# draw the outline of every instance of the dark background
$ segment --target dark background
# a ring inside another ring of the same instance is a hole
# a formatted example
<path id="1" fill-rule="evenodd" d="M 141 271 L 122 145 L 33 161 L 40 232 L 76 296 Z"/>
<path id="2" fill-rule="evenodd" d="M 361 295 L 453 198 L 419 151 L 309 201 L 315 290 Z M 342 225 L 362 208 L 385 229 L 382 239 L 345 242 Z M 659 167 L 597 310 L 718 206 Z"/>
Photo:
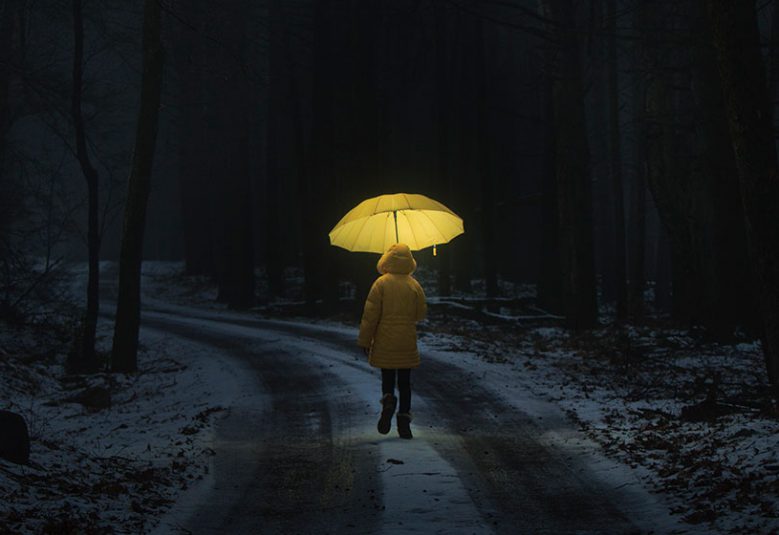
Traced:
<path id="1" fill-rule="evenodd" d="M 601 322 L 665 318 L 719 340 L 762 337 L 768 356 L 777 332 L 777 226 L 769 207 L 779 200 L 772 124 L 779 71 L 778 3 L 642 0 L 479 0 L 282 0 L 218 2 L 171 0 L 159 3 L 164 66 L 142 256 L 147 260 L 184 260 L 187 275 L 205 275 L 218 283 L 219 300 L 236 309 L 290 298 L 309 304 L 309 312 L 358 311 L 373 274 L 374 255 L 349 253 L 328 246 L 327 232 L 354 204 L 381 193 L 420 192 L 445 203 L 465 220 L 466 233 L 438 250 L 417 252 L 420 263 L 438 273 L 438 286 L 425 288 L 431 296 L 473 291 L 488 298 L 511 297 L 501 281 L 535 284 L 540 309 L 563 317 L 570 328 L 590 328 Z M 88 258 L 88 209 L 93 211 L 93 258 L 119 260 L 123 210 L 136 140 L 142 76 L 143 6 L 115 0 L 0 0 L 0 309 L 5 318 L 23 318 L 25 298 L 57 264 Z M 95 201 L 89 205 L 86 185 L 90 176 Z M 78 34 L 83 41 L 83 54 L 74 52 Z"/>

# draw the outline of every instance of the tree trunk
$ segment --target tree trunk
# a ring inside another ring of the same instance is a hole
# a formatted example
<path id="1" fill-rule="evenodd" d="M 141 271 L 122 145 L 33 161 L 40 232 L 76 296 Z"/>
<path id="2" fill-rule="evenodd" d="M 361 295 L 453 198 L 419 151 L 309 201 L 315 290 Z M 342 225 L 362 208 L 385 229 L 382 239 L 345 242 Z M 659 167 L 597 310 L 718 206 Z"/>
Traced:
<path id="1" fill-rule="evenodd" d="M 707 11 L 711 21 L 715 45 L 718 51 L 718 64 L 738 173 L 756 291 L 759 298 L 763 329 L 763 349 L 769 381 L 775 388 L 779 388 L 779 227 L 776 220 L 776 209 L 779 204 L 779 168 L 772 124 L 771 106 L 767 91 L 766 76 L 762 60 L 760 39 L 755 8 L 753 2 L 733 2 L 726 0 L 706 0 Z"/>
<path id="2" fill-rule="evenodd" d="M 233 309 L 247 309 L 255 304 L 254 255 L 251 195 L 251 178 L 249 166 L 249 133 L 247 111 L 247 94 L 241 91 L 230 92 L 245 82 L 228 78 L 222 92 L 223 96 L 232 94 L 235 98 L 232 102 L 222 102 L 228 109 L 222 114 L 224 121 L 223 131 L 233 130 L 235 138 L 225 147 L 220 169 L 224 177 L 219 189 L 221 210 L 219 221 L 222 239 L 217 248 L 217 270 L 218 300 Z"/>
<path id="3" fill-rule="evenodd" d="M 540 0 L 540 6 L 545 16 L 556 23 L 548 29 L 558 47 L 554 51 L 556 56 L 549 66 L 553 78 L 552 85 L 555 137 L 555 171 L 557 195 L 563 298 L 563 308 L 567 326 L 574 329 L 589 328 L 597 326 L 597 313 L 596 282 L 594 264 L 592 214 L 592 196 L 587 135 L 584 108 L 578 35 L 575 29 L 574 6 L 572 0 Z"/>
<path id="4" fill-rule="evenodd" d="M 453 106 L 456 112 L 451 119 L 452 129 L 453 165 L 450 170 L 454 184 L 451 203 L 459 208 L 458 214 L 465 220 L 466 232 L 472 232 L 475 227 L 472 223 L 476 218 L 473 208 L 475 195 L 471 193 L 473 186 L 473 151 L 472 132 L 476 129 L 470 114 L 474 97 L 471 88 L 473 67 L 472 62 L 473 56 L 469 31 L 470 27 L 468 15 L 459 10 L 455 10 L 454 34 L 462 37 L 454 40 L 453 80 L 456 82 L 451 86 Z M 452 241 L 450 246 L 454 275 L 454 284 L 456 291 L 469 294 L 472 290 L 472 261 L 475 240 L 468 236 Z"/>
<path id="5" fill-rule="evenodd" d="M 178 119 L 179 130 L 178 147 L 178 166 L 185 268 L 186 275 L 200 275 L 215 276 L 213 223 L 210 216 L 210 206 L 213 188 L 208 180 L 209 148 L 205 124 L 206 116 L 207 86 L 203 38 L 197 29 L 202 28 L 204 24 L 203 4 L 201 0 L 190 3 L 180 0 L 176 7 L 179 11 L 187 10 L 196 29 L 180 24 L 175 25 L 178 31 L 173 49 L 178 81 L 178 87 L 181 103 Z"/>
<path id="6" fill-rule="evenodd" d="M 617 262 L 615 257 L 616 237 L 616 213 L 613 186 L 611 139 L 611 92 L 610 81 L 611 67 L 609 55 L 610 47 L 608 20 L 606 9 L 607 0 L 589 0 L 577 3 L 583 5 L 578 15 L 587 29 L 581 37 L 582 48 L 587 51 L 582 53 L 583 84 L 587 87 L 585 91 L 585 117 L 587 121 L 590 171 L 592 177 L 593 219 L 593 238 L 595 261 L 601 299 L 605 302 L 616 304 L 618 289 Z M 589 11 L 586 15 L 582 12 L 585 8 Z"/>
<path id="7" fill-rule="evenodd" d="M 134 372 L 137 368 L 137 354 L 140 319 L 140 296 L 142 253 L 146 210 L 156 141 L 161 93 L 164 55 L 160 37 L 161 7 L 159 0 L 145 0 L 143 23 L 143 60 L 140 104 L 131 172 L 129 179 L 120 254 L 119 275 L 119 286 L 112 352 L 112 370 L 116 372 Z"/>
<path id="8" fill-rule="evenodd" d="M 378 22 L 380 18 L 379 4 L 378 0 L 351 0 L 347 3 L 349 11 L 344 19 L 348 24 L 348 29 L 344 30 L 346 53 L 336 55 L 347 60 L 343 65 L 345 85 L 348 89 L 348 100 L 338 100 L 338 123 L 343 127 L 347 142 L 347 149 L 338 155 L 338 182 L 335 195 L 332 199 L 326 219 L 330 227 L 348 211 L 367 196 L 385 192 L 380 189 L 371 192 L 370 188 L 382 187 L 382 176 L 379 164 L 379 85 L 377 79 L 377 40 Z M 340 249 L 330 247 L 330 253 L 336 260 L 339 275 L 355 283 L 355 298 L 353 312 L 357 319 L 361 316 L 366 298 L 376 276 L 375 265 L 376 258 L 372 255 L 350 253 Z M 331 229 L 326 227 L 325 234 Z"/>
<path id="9" fill-rule="evenodd" d="M 451 128 L 450 118 L 453 111 L 451 103 L 451 86 L 449 78 L 448 37 L 447 30 L 448 10 L 440 0 L 436 3 L 435 38 L 435 121 L 437 132 L 437 180 L 440 190 L 447 193 L 447 199 L 445 203 L 451 202 L 452 182 L 449 165 L 451 157 L 449 133 Z M 448 297 L 451 293 L 451 272 L 450 265 L 451 257 L 449 247 L 438 248 L 438 295 Z"/>
<path id="10" fill-rule="evenodd" d="M 19 68 L 17 55 L 19 48 L 18 44 L 22 28 L 19 27 L 21 22 L 21 12 L 24 2 L 17 1 L 15 2 L 6 2 L 3 10 L 0 14 L 0 156 L 4 147 L 5 136 L 10 126 L 10 92 L 14 69 Z"/>
<path id="11" fill-rule="evenodd" d="M 709 300 L 711 293 L 711 267 L 707 257 L 705 234 L 708 215 L 706 209 L 710 204 L 706 182 L 699 165 L 692 165 L 693 146 L 690 134 L 693 124 L 690 112 L 693 107 L 681 104 L 680 88 L 690 85 L 679 66 L 687 57 L 688 50 L 673 46 L 657 35 L 657 29 L 673 23 L 677 14 L 670 5 L 647 6 L 643 4 L 639 8 L 644 21 L 640 30 L 642 34 L 646 75 L 646 98 L 647 182 L 660 218 L 669 237 L 672 268 L 672 316 L 678 322 L 686 326 L 704 323 L 706 313 L 712 308 Z"/>
<path id="12" fill-rule="evenodd" d="M 654 260 L 656 276 L 655 279 L 655 286 L 654 305 L 657 310 L 667 312 L 672 311 L 673 306 L 671 293 L 672 289 L 672 250 L 671 240 L 664 226 L 658 225 L 659 235 L 657 240 L 656 253 Z"/>
<path id="13" fill-rule="evenodd" d="M 626 319 L 627 314 L 626 240 L 621 150 L 620 136 L 621 136 L 619 112 L 620 108 L 619 90 L 616 18 L 616 0 L 607 0 L 607 6 L 608 62 L 609 107 L 610 169 L 614 216 L 614 252 L 616 295 L 616 316 L 618 321 Z"/>
<path id="14" fill-rule="evenodd" d="M 647 166 L 646 155 L 645 86 L 644 72 L 642 64 L 643 53 L 641 42 L 637 41 L 634 45 L 632 56 L 634 68 L 632 79 L 633 146 L 634 160 L 634 178 L 632 188 L 629 228 L 630 238 L 629 243 L 631 247 L 628 253 L 630 271 L 629 282 L 629 313 L 634 322 L 643 320 L 645 310 L 644 293 L 646 285 L 646 220 L 646 180 Z M 638 8 L 632 21 L 635 32 L 640 35 L 643 22 Z"/>
<path id="15" fill-rule="evenodd" d="M 309 243 L 305 234 L 310 224 L 311 208 L 309 180 L 310 174 L 309 168 L 311 163 L 306 148 L 304 132 L 305 128 L 302 108 L 303 104 L 299 81 L 294 71 L 290 71 L 289 80 L 289 102 L 291 110 L 292 150 L 295 166 L 295 179 L 298 190 L 299 201 L 297 206 L 298 214 L 304 234 L 302 242 L 305 283 L 305 295 L 308 296 L 308 291 L 311 275 L 305 274 L 305 268 L 313 269 L 309 263 L 310 254 Z M 287 64 L 292 66 L 292 51 L 287 33 L 284 40 Z"/>
<path id="16" fill-rule="evenodd" d="M 629 315 L 635 321 L 641 321 L 644 316 L 644 293 L 646 285 L 645 265 L 646 259 L 646 205 L 647 201 L 646 190 L 645 165 L 640 163 L 640 167 L 636 171 L 636 177 L 633 187 L 630 226 L 631 242 L 630 259 L 630 292 L 628 304 Z"/>
<path id="17" fill-rule="evenodd" d="M 768 67 L 768 93 L 773 121 L 772 124 L 777 127 L 776 121 L 777 117 L 776 111 L 777 91 L 779 91 L 779 1 L 774 0 L 771 15 L 771 28 L 768 57 L 767 59 Z"/>
<path id="18" fill-rule="evenodd" d="M 265 200 L 266 268 L 268 279 L 270 298 L 280 297 L 284 292 L 283 283 L 282 237 L 279 213 L 280 191 L 279 185 L 285 175 L 282 167 L 287 163 L 283 158 L 284 135 L 287 118 L 285 112 L 287 77 L 295 74 L 287 72 L 290 64 L 286 29 L 282 0 L 270 0 L 268 53 L 269 57 L 268 77 L 266 174 L 265 181 Z"/>
<path id="19" fill-rule="evenodd" d="M 257 107 L 256 92 L 252 90 L 245 66 L 248 62 L 248 19 L 252 4 L 246 0 L 222 6 L 213 6 L 209 28 L 223 45 L 209 51 L 214 62 L 210 85 L 213 103 L 211 135 L 215 138 L 210 150 L 216 153 L 210 171 L 210 180 L 216 193 L 214 201 L 215 225 L 219 238 L 215 244 L 215 260 L 218 292 L 217 300 L 234 309 L 247 309 L 255 304 L 254 250 L 252 204 L 253 193 L 250 163 L 250 119 Z"/>
<path id="20" fill-rule="evenodd" d="M 97 371 L 98 366 L 95 345 L 96 326 L 99 309 L 99 264 L 100 242 L 98 214 L 99 206 L 98 190 L 99 184 L 98 173 L 91 163 L 86 142 L 86 135 L 82 112 L 83 59 L 84 49 L 84 36 L 82 0 L 73 0 L 72 7 L 74 34 L 74 50 L 72 76 L 71 114 L 75 130 L 76 146 L 76 155 L 86 182 L 88 195 L 88 214 L 87 229 L 88 263 L 87 306 L 80 330 L 73 347 L 68 357 L 68 367 L 70 371 L 78 373 Z"/>
<path id="21" fill-rule="evenodd" d="M 545 139 L 544 172 L 541 185 L 542 193 L 540 232 L 541 237 L 539 254 L 538 301 L 540 306 L 551 313 L 558 314 L 562 313 L 562 278 L 560 262 L 558 212 L 556 182 L 556 130 L 554 124 L 554 111 L 553 82 L 551 76 L 545 76 L 543 100 L 545 104 L 544 130 L 543 134 Z"/>
<path id="22" fill-rule="evenodd" d="M 312 122 L 309 174 L 303 194 L 303 211 L 305 294 L 307 303 L 312 306 L 321 298 L 327 307 L 334 307 L 337 300 L 337 279 L 334 262 L 334 255 L 330 248 L 328 234 L 333 222 L 326 218 L 327 212 L 326 207 L 330 199 L 335 182 L 333 153 L 334 125 L 333 99 L 334 95 L 333 66 L 333 31 L 332 27 L 333 5 L 331 0 L 316 0 L 314 11 L 314 48 Z"/>
<path id="23" fill-rule="evenodd" d="M 16 214 L 19 210 L 18 191 L 13 179 L 6 171 L 6 137 L 11 127 L 11 95 L 13 82 L 22 71 L 22 62 L 24 50 L 24 12 L 26 6 L 24 1 L 5 2 L 5 6 L 0 16 L 0 265 L 4 265 L 8 258 L 10 244 L 9 236 L 10 228 L 16 218 Z M 0 303 L 8 300 L 0 297 Z M 1 317 L 4 311 L 0 311 Z"/>
<path id="24" fill-rule="evenodd" d="M 490 154 L 490 126 L 487 88 L 488 84 L 488 68 L 487 63 L 489 56 L 487 52 L 484 28 L 485 21 L 478 19 L 474 22 L 476 32 L 474 46 L 477 62 L 476 76 L 477 80 L 477 95 L 476 100 L 477 112 L 477 119 L 476 138 L 481 190 L 481 201 L 480 212 L 483 272 L 487 297 L 496 297 L 498 293 L 497 274 L 496 227 L 494 222 L 495 210 L 494 190 Z"/>
<path id="25" fill-rule="evenodd" d="M 704 0 L 694 0 L 691 21 L 693 36 L 695 40 L 692 74 L 696 114 L 696 134 L 700 148 L 700 162 L 709 189 L 712 206 L 710 218 L 707 222 L 708 232 L 711 236 L 712 280 L 707 292 L 712 294 L 710 312 L 704 315 L 705 323 L 717 339 L 729 339 L 739 325 L 748 328 L 756 323 L 750 311 L 755 310 L 756 304 L 749 282 L 748 254 L 741 197 L 738 183 L 735 156 L 732 148 L 717 64 L 716 51 L 712 43 L 711 31 L 706 18 Z"/>

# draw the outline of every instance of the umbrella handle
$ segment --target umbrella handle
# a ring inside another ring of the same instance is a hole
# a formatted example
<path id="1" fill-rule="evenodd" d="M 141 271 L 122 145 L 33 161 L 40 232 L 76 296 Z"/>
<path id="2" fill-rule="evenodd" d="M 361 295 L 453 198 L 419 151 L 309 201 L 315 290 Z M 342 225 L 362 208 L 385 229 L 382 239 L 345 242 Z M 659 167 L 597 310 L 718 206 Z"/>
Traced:
<path id="1" fill-rule="evenodd" d="M 396 243 L 399 243 L 398 227 L 397 218 L 397 210 L 394 210 L 393 213 L 394 217 L 395 229 L 396 239 Z"/>
<path id="2" fill-rule="evenodd" d="M 433 244 L 433 256 L 437 256 L 437 245 L 435 244 Z"/>

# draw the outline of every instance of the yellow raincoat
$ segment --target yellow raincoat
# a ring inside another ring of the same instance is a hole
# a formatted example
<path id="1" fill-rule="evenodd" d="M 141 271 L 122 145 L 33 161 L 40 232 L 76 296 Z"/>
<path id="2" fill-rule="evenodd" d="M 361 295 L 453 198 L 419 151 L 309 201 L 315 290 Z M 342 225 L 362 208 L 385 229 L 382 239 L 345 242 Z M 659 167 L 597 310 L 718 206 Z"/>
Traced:
<path id="1" fill-rule="evenodd" d="M 411 275 L 416 268 L 416 263 L 407 244 L 398 243 L 392 246 L 380 259 L 377 264 L 377 270 L 382 274 L 373 284 L 366 301 L 360 327 L 358 345 L 370 349 L 369 363 L 375 367 L 391 369 L 416 368 L 420 363 L 417 342 L 416 323 L 425 317 L 427 308 L 424 292 L 418 282 Z"/>

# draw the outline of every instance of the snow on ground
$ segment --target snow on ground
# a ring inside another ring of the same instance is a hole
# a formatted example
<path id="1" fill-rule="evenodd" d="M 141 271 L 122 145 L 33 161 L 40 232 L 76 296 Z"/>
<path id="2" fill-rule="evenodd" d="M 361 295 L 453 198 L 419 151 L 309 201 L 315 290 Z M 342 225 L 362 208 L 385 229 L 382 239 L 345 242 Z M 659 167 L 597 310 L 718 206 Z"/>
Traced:
<path id="1" fill-rule="evenodd" d="M 505 378 L 506 388 L 500 393 L 521 410 L 528 411 L 534 397 L 555 403 L 613 458 L 636 470 L 649 488 L 672 497 L 672 510 L 685 522 L 719 532 L 768 532 L 779 529 L 779 463 L 774 453 L 779 445 L 777 410 L 764 404 L 766 387 L 759 344 L 743 343 L 730 345 L 704 344 L 682 330 L 643 327 L 607 328 L 577 336 L 553 325 L 534 326 L 528 319 L 555 319 L 537 308 L 532 315 L 504 309 L 496 314 L 479 306 L 485 300 L 471 294 L 444 299 L 430 298 L 431 305 L 445 305 L 442 310 L 433 308 L 430 319 L 420 328 L 422 349 L 445 354 L 460 354 L 475 370 L 480 362 L 495 365 L 493 375 Z M 514 301 L 529 298 L 528 288 L 502 284 L 502 292 Z M 178 267 L 158 264 L 156 280 L 176 281 Z M 194 302 L 174 285 L 167 286 L 170 297 L 181 304 Z M 711 391 L 717 393 L 711 406 L 701 403 Z M 486 379 L 488 372 L 481 368 L 486 384 L 500 383 Z M 326 322 L 320 322 L 324 328 L 335 328 Z"/>
<path id="2" fill-rule="evenodd" d="M 574 335 L 555 325 L 555 317 L 532 305 L 533 290 L 526 285 L 501 284 L 502 299 L 488 303 L 478 291 L 482 283 L 474 281 L 475 294 L 458 294 L 446 299 L 430 296 L 431 318 L 420 326 L 421 350 L 451 360 L 480 374 L 485 384 L 505 386 L 495 390 L 520 410 L 545 415 L 537 400 L 554 403 L 613 460 L 632 470 L 645 485 L 668 503 L 674 515 L 693 529 L 714 533 L 779 533 L 779 412 L 770 397 L 759 343 L 744 341 L 728 345 L 710 343 L 697 339 L 694 334 L 660 325 L 609 327 Z M 160 263 L 146 268 L 151 275 L 146 281 L 164 299 L 191 306 L 210 289 L 189 278 L 190 290 L 180 290 L 180 265 Z M 426 288 L 434 288 L 435 274 L 423 268 L 417 274 Z M 324 329 L 354 329 L 335 323 L 317 321 Z M 549 436 L 558 443 L 567 438 Z M 604 473 L 615 468 L 605 465 Z"/>
<path id="3" fill-rule="evenodd" d="M 601 464 L 604 479 L 615 471 L 629 470 L 658 496 L 658 507 L 670 507 L 678 519 L 696 531 L 715 533 L 779 533 L 779 414 L 768 396 L 759 344 L 745 342 L 729 345 L 705 343 L 686 332 L 655 326 L 608 327 L 575 336 L 556 326 L 554 317 L 532 307 L 529 288 L 502 284 L 503 301 L 488 303 L 478 295 L 459 294 L 447 299 L 431 298 L 431 318 L 420 326 L 422 352 L 468 369 L 522 412 L 549 418 L 548 403 L 557 406 L 614 461 Z M 258 389 L 235 363 L 197 345 L 144 329 L 138 376 L 100 375 L 83 382 L 62 382 L 63 343 L 49 340 L 55 333 L 0 332 L 0 395 L 1 407 L 20 412 L 28 419 L 33 437 L 32 465 L 26 468 L 0 461 L 0 489 L 7 498 L 0 503 L 0 523 L 20 532 L 58 532 L 69 526 L 97 526 L 96 532 L 141 533 L 151 530 L 176 499 L 181 503 L 204 486 L 193 483 L 208 477 L 212 416 Z M 169 309 L 193 307 L 243 317 L 213 302 L 217 293 L 204 279 L 181 277 L 181 263 L 144 263 L 145 303 Z M 406 477 L 431 464 L 444 474 L 453 470 L 431 450 L 402 460 L 413 465 L 388 463 L 386 477 Z M 95 384 L 111 390 L 112 407 L 94 411 L 66 399 Z M 354 333 L 355 325 L 303 318 L 303 322 L 342 334 Z M 459 497 L 459 488 L 436 488 L 430 502 L 443 495 Z M 293 291 L 275 307 L 294 306 L 300 299 Z M 550 429 L 549 440 L 559 446 L 569 439 Z M 110 325 L 101 325 L 101 347 L 107 348 Z M 387 459 L 398 457 L 389 441 L 381 449 Z M 407 495 L 389 493 L 385 498 L 401 506 Z M 366 401 L 375 404 L 375 391 L 365 388 Z M 433 288 L 431 274 L 421 270 L 420 277 L 430 279 L 427 288 Z M 276 311 L 259 307 L 259 315 Z M 593 448 L 579 442 L 569 447 Z"/>
<path id="4" fill-rule="evenodd" d="M 738 344 L 731 346 L 700 343 L 682 332 L 627 327 L 623 332 L 606 329 L 576 336 L 556 327 L 527 328 L 514 331 L 498 325 L 480 327 L 478 334 L 461 334 L 468 329 L 449 318 L 429 327 L 422 339 L 427 351 L 463 352 L 465 356 L 496 364 L 491 382 L 505 382 L 504 395 L 525 412 L 532 409 L 523 396 L 554 401 L 607 455 L 633 469 L 647 487 L 670 498 L 671 511 L 688 524 L 712 533 L 773 533 L 779 531 L 779 426 L 776 409 L 768 403 L 759 344 Z"/>
<path id="5" fill-rule="evenodd" d="M 248 383 L 250 375 L 239 373 L 235 363 L 228 363 L 201 346 L 143 329 L 137 375 L 109 374 L 64 379 L 62 345 L 50 355 L 40 355 L 35 348 L 57 349 L 56 341 L 38 342 L 43 333 L 30 331 L 21 337 L 17 330 L 0 332 L 0 345 L 5 356 L 0 362 L 0 407 L 22 414 L 28 422 L 31 436 L 31 465 L 21 466 L 0 460 L 0 533 L 145 533 L 159 521 L 159 516 L 194 482 L 209 476 L 211 420 L 241 397 L 255 394 L 256 387 Z M 100 402 L 86 401 L 87 406 L 74 400 L 89 387 L 110 391 L 110 408 L 90 407 Z M 101 321 L 99 349 L 107 349 L 111 324 Z"/>

